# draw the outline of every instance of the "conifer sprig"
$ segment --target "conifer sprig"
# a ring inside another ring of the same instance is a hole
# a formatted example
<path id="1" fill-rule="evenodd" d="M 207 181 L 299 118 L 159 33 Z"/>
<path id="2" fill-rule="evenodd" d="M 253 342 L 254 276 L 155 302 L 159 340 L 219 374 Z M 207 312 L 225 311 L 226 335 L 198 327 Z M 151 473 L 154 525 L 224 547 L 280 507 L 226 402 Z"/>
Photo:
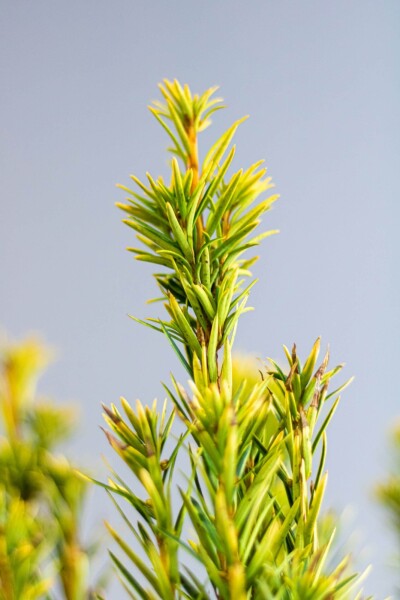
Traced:
<path id="1" fill-rule="evenodd" d="M 138 260 L 142 260 L 166 267 L 166 271 L 155 275 L 161 289 L 170 321 L 150 320 L 155 328 L 165 333 L 174 341 L 184 345 L 187 359 L 184 363 L 193 377 L 193 354 L 201 361 L 207 356 L 210 381 L 217 381 L 219 376 L 217 352 L 228 339 L 232 339 L 239 315 L 246 311 L 246 302 L 252 283 L 244 288 L 245 278 L 250 275 L 249 268 L 256 258 L 246 259 L 240 258 L 246 250 L 258 244 L 262 238 L 276 232 L 271 230 L 254 237 L 253 233 L 262 217 L 279 195 L 269 196 L 256 206 L 251 207 L 258 197 L 271 189 L 273 185 L 261 161 L 244 170 L 228 175 L 236 147 L 229 149 L 234 135 L 242 119 L 238 120 L 214 143 L 200 167 L 198 152 L 198 134 L 209 125 L 211 114 L 222 107 L 220 98 L 212 98 L 216 88 L 212 88 L 202 95 L 192 95 L 187 86 L 181 87 L 178 82 L 165 81 L 160 87 L 165 102 L 156 102 L 149 108 L 173 140 L 170 184 L 166 185 L 162 177 L 155 179 L 147 173 L 148 184 L 144 184 L 137 177 L 131 176 L 139 189 L 135 192 L 121 185 L 129 193 L 128 204 L 118 204 L 129 216 L 124 222 L 135 230 L 138 238 L 148 249 L 130 248 Z"/>
<path id="2" fill-rule="evenodd" d="M 155 403 L 151 408 L 138 403 L 135 410 L 123 399 L 123 414 L 113 405 L 104 413 L 111 432 L 106 433 L 112 446 L 134 476 L 133 482 L 121 479 L 114 471 L 107 485 L 102 484 L 112 496 L 127 501 L 136 514 L 136 521 L 117 503 L 118 510 L 138 544 L 138 550 L 110 526 L 110 532 L 128 562 L 110 553 L 131 598 L 257 600 L 275 598 L 298 600 L 349 599 L 360 582 L 356 575 L 348 575 L 348 557 L 335 567 L 329 568 L 328 557 L 331 541 L 321 544 L 318 538 L 319 516 L 327 481 L 324 469 L 327 446 L 326 429 L 339 401 L 339 393 L 349 382 L 330 392 L 330 382 L 342 366 L 328 370 L 328 353 L 319 364 L 319 338 L 302 367 L 295 345 L 291 352 L 286 348 L 287 369 L 272 361 L 262 374 L 245 372 L 232 361 L 232 346 L 239 317 L 247 310 L 247 297 L 254 282 L 244 285 L 256 257 L 243 257 L 244 252 L 259 243 L 262 238 L 275 232 L 254 234 L 262 216 L 279 196 L 275 195 L 254 202 L 273 186 L 260 162 L 230 175 L 235 148 L 230 145 L 241 120 L 235 122 L 213 145 L 201 163 L 197 146 L 197 134 L 209 124 L 211 114 L 222 107 L 220 99 L 213 98 L 215 87 L 200 96 L 191 94 L 189 87 L 165 80 L 160 88 L 164 100 L 149 108 L 172 139 L 171 179 L 168 184 L 147 174 L 148 184 L 133 176 L 137 191 L 120 186 L 129 193 L 128 204 L 118 205 L 129 215 L 125 222 L 135 230 L 145 249 L 131 248 L 137 259 L 165 267 L 156 276 L 170 320 L 152 319 L 141 322 L 164 334 L 191 376 L 189 393 L 172 377 L 172 387 L 165 387 L 173 407 L 165 405 L 160 416 Z M 185 429 L 171 449 L 171 433 L 176 413 Z M 189 467 L 183 482 L 175 467 L 185 456 Z M 186 556 L 197 561 L 201 568 L 194 570 Z M 327 413 L 322 411 L 327 402 L 331 405 Z"/>

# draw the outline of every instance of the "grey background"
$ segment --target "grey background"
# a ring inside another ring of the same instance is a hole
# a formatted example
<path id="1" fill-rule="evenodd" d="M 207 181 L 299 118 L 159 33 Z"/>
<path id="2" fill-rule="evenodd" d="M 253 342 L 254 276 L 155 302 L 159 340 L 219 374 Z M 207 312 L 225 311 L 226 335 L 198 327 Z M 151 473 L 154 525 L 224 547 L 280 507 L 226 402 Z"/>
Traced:
<path id="1" fill-rule="evenodd" d="M 343 533 L 358 532 L 357 557 L 359 566 L 375 564 L 365 589 L 380 599 L 392 590 L 396 574 L 384 565 L 395 547 L 382 515 L 371 500 L 372 486 L 388 469 L 385 434 L 399 411 L 397 379 L 400 329 L 398 305 L 399 139 L 399 1 L 204 1 L 87 1 L 0 0 L 0 123 L 1 131 L 0 276 L 1 280 L 0 317 L 2 328 L 13 338 L 35 330 L 59 350 L 60 359 L 43 379 L 41 389 L 64 402 L 75 400 L 81 407 L 80 430 L 70 451 L 80 462 L 105 477 L 99 454 L 111 455 L 97 425 L 102 424 L 100 403 L 116 401 L 121 394 L 132 400 L 163 396 L 160 381 L 168 381 L 170 369 L 186 380 L 164 339 L 128 320 L 127 312 L 145 318 L 150 312 L 144 301 L 157 293 L 148 268 L 123 250 L 133 241 L 132 232 L 122 226 L 113 202 L 124 199 L 113 183 L 128 183 L 128 173 L 167 173 L 166 136 L 145 108 L 147 103 L 158 96 L 156 85 L 163 77 L 178 78 L 198 92 L 218 83 L 229 109 L 214 116 L 215 127 L 203 136 L 205 145 L 235 119 L 248 113 L 252 116 L 237 135 L 239 165 L 265 158 L 281 198 L 264 223 L 281 229 L 281 234 L 264 242 L 254 274 L 262 279 L 251 296 L 256 311 L 242 318 L 236 348 L 261 356 L 282 357 L 281 344 L 296 341 L 303 357 L 319 334 L 331 347 L 334 362 L 346 361 L 345 374 L 357 376 L 337 412 L 329 437 L 329 483 L 326 504 L 341 510 L 351 504 L 355 517 Z M 89 509 L 91 520 L 113 514 L 106 497 L 96 491 Z"/>

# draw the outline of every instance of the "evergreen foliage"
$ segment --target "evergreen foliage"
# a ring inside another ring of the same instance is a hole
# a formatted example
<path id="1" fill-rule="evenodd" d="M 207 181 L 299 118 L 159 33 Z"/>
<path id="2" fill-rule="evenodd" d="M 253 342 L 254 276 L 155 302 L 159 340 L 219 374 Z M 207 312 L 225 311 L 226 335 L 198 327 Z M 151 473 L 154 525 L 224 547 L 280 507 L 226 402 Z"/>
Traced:
<path id="1" fill-rule="evenodd" d="M 261 161 L 231 174 L 230 170 L 235 152 L 232 139 L 243 118 L 235 122 L 211 147 L 202 161 L 198 154 L 198 134 L 210 125 L 210 116 L 222 107 L 222 101 L 214 96 L 216 87 L 194 96 L 188 87 L 165 80 L 160 86 L 162 100 L 149 108 L 171 139 L 171 181 L 148 174 L 146 183 L 131 175 L 135 189 L 119 186 L 129 194 L 126 204 L 117 204 L 126 214 L 125 223 L 134 230 L 142 246 L 129 248 L 138 260 L 157 265 L 156 278 L 167 314 L 165 319 L 136 320 L 164 334 L 190 376 L 188 392 L 172 377 L 172 386 L 165 386 L 169 400 L 161 406 L 131 405 L 122 398 L 122 409 L 114 405 L 105 409 L 109 443 L 133 475 L 124 480 L 114 472 L 106 488 L 114 499 L 120 497 L 126 505 L 115 502 L 126 526 L 123 534 L 108 526 L 121 552 L 110 552 L 130 598 L 173 600 L 177 598 L 197 599 L 216 598 L 227 600 L 266 599 L 318 600 L 360 598 L 358 576 L 348 573 L 348 556 L 331 568 L 328 557 L 332 539 L 322 543 L 318 538 L 318 525 L 327 479 L 324 467 L 327 449 L 327 427 L 337 407 L 341 392 L 349 382 L 335 387 L 332 381 L 343 366 L 330 367 L 328 351 L 320 360 L 320 339 L 315 342 L 309 355 L 302 362 L 296 348 L 284 348 L 287 364 L 284 368 L 271 359 L 257 378 L 250 374 L 246 381 L 232 363 L 232 348 L 239 317 L 247 311 L 248 296 L 254 281 L 248 282 L 251 266 L 257 258 L 246 253 L 275 231 L 254 233 L 262 218 L 279 196 L 269 193 L 274 186 Z M 182 432 L 172 449 L 170 441 L 178 419 Z M 189 474 L 184 479 L 176 469 L 187 460 Z M 136 513 L 134 520 L 127 506 Z"/>
<path id="2" fill-rule="evenodd" d="M 65 458 L 54 453 L 55 446 L 70 435 L 74 424 L 73 413 L 68 409 L 54 406 L 51 402 L 37 398 L 36 383 L 40 373 L 47 364 L 50 354 L 42 345 L 34 340 L 27 340 L 19 344 L 7 345 L 2 352 L 0 370 L 0 412 L 4 426 L 4 433 L 0 438 L 0 600 L 26 600 L 62 598 L 66 600 L 89 600 L 96 597 L 88 585 L 88 551 L 84 549 L 79 538 L 79 530 L 82 514 L 82 506 L 89 485 Z"/>
<path id="3" fill-rule="evenodd" d="M 397 422 L 391 433 L 392 465 L 390 471 L 384 480 L 380 482 L 376 488 L 376 497 L 385 511 L 391 528 L 397 539 L 397 555 L 395 561 L 395 567 L 399 574 L 400 560 L 400 422 Z M 397 593 L 400 594 L 400 580 L 398 578 Z"/>

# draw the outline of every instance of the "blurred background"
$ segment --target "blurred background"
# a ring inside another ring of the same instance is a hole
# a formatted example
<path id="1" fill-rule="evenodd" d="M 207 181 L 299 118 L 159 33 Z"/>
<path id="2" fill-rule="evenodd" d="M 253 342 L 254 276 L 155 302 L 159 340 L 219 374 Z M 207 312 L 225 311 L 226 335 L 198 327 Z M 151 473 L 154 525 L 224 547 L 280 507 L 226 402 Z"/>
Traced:
<path id="1" fill-rule="evenodd" d="M 70 456 L 102 479 L 107 475 L 100 455 L 111 456 L 101 430 L 101 404 L 116 401 L 120 395 L 149 401 L 163 394 L 160 382 L 168 380 L 171 369 L 183 382 L 187 380 L 165 339 L 128 319 L 128 313 L 141 317 L 160 314 L 161 305 L 146 306 L 146 300 L 158 294 L 149 266 L 136 262 L 124 248 L 134 240 L 113 203 L 125 197 L 113 184 L 128 184 L 130 172 L 142 177 L 148 169 L 154 176 L 167 173 L 167 137 L 145 107 L 158 93 L 156 84 L 165 77 L 189 83 L 194 93 L 218 84 L 229 108 L 214 115 L 214 126 L 204 133 L 201 147 L 206 148 L 232 121 L 248 113 L 251 117 L 238 132 L 236 167 L 264 158 L 281 198 L 264 222 L 282 233 L 263 242 L 254 275 L 261 278 L 251 297 L 256 311 L 242 318 L 235 347 L 262 358 L 282 359 L 281 345 L 295 342 L 304 357 L 318 335 L 330 346 L 334 362 L 346 362 L 343 378 L 355 375 L 355 383 L 347 390 L 330 430 L 327 505 L 354 515 L 343 533 L 357 549 L 357 567 L 374 564 L 365 590 L 381 599 L 392 590 L 397 574 L 386 565 L 396 546 L 372 497 L 374 484 L 384 475 L 388 463 L 387 432 L 400 409 L 397 384 L 400 334 L 398 244 L 400 148 L 400 4 L 396 1 L 290 2 L 221 0 L 213 2 L 94 0 L 61 2 L 1 0 L 0 7 L 0 154 L 1 158 L 0 243 L 0 325 L 3 333 L 15 339 L 36 331 L 58 350 L 59 359 L 41 381 L 41 391 L 62 401 L 80 405 L 79 429 L 69 449 Z M 101 490 L 92 493 L 86 528 L 113 513 L 112 506 Z"/>

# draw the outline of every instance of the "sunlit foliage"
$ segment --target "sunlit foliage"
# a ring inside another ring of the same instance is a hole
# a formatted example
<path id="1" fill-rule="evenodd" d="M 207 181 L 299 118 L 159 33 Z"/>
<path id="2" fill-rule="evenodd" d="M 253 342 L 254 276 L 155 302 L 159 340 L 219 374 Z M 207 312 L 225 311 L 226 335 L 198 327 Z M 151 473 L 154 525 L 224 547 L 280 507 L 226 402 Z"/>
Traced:
<path id="1" fill-rule="evenodd" d="M 64 457 L 55 453 L 55 447 L 72 433 L 74 422 L 73 414 L 70 408 L 63 408 L 37 397 L 36 382 L 51 355 L 37 340 L 30 339 L 18 344 L 8 344 L 2 349 L 0 371 L 0 412 L 3 423 L 3 434 L 0 438 L 0 600 L 32 600 L 41 598 L 52 599 L 63 597 L 67 600 L 88 600 L 95 597 L 88 584 L 88 554 L 81 544 L 78 531 L 80 524 L 83 502 L 87 491 L 88 483 Z M 55 588 L 60 590 L 56 596 Z"/>
<path id="2" fill-rule="evenodd" d="M 388 518 L 388 521 L 397 540 L 397 555 L 395 558 L 395 565 L 398 574 L 400 571 L 400 421 L 396 425 L 392 430 L 390 439 L 391 443 L 392 463 L 389 472 L 386 477 L 376 488 L 376 495 L 378 500 L 384 509 Z M 400 593 L 400 577 L 398 577 L 397 592 Z"/>
<path id="3" fill-rule="evenodd" d="M 138 260 L 157 265 L 156 277 L 167 314 L 166 318 L 139 321 L 165 335 L 191 378 L 187 391 L 172 377 L 172 386 L 165 386 L 169 399 L 161 408 L 137 403 L 133 406 L 123 399 L 121 409 L 114 405 L 105 409 L 109 443 L 128 468 L 130 474 L 122 479 L 115 472 L 105 487 L 113 498 L 121 497 L 123 504 L 115 502 L 125 524 L 124 530 L 108 527 L 121 552 L 110 553 L 131 598 L 172 600 L 177 598 L 238 600 L 257 599 L 328 600 L 358 597 L 359 581 L 356 575 L 348 575 L 348 557 L 332 568 L 327 558 L 333 538 L 318 540 L 319 515 L 328 478 L 324 467 L 327 449 L 327 426 L 337 407 L 340 394 L 348 382 L 336 387 L 331 382 L 343 366 L 329 367 L 329 352 L 320 358 L 320 342 L 318 338 L 304 362 L 295 348 L 284 348 L 286 367 L 270 359 L 256 374 L 245 373 L 232 360 L 232 347 L 239 318 L 248 310 L 247 301 L 253 282 L 247 283 L 255 257 L 246 254 L 274 230 L 255 234 L 262 217 L 278 198 L 262 161 L 230 173 L 236 147 L 230 145 L 242 118 L 234 123 L 211 147 L 202 161 L 198 154 L 198 134 L 210 124 L 210 116 L 223 105 L 212 88 L 201 95 L 193 95 L 188 87 L 165 80 L 160 86 L 162 100 L 149 108 L 171 139 L 171 181 L 148 174 L 146 183 L 131 175 L 135 189 L 119 186 L 129 194 L 126 203 L 118 206 L 126 212 L 125 223 L 134 230 L 142 246 L 129 248 Z M 177 465 L 187 465 L 185 478 L 177 470 Z"/>

